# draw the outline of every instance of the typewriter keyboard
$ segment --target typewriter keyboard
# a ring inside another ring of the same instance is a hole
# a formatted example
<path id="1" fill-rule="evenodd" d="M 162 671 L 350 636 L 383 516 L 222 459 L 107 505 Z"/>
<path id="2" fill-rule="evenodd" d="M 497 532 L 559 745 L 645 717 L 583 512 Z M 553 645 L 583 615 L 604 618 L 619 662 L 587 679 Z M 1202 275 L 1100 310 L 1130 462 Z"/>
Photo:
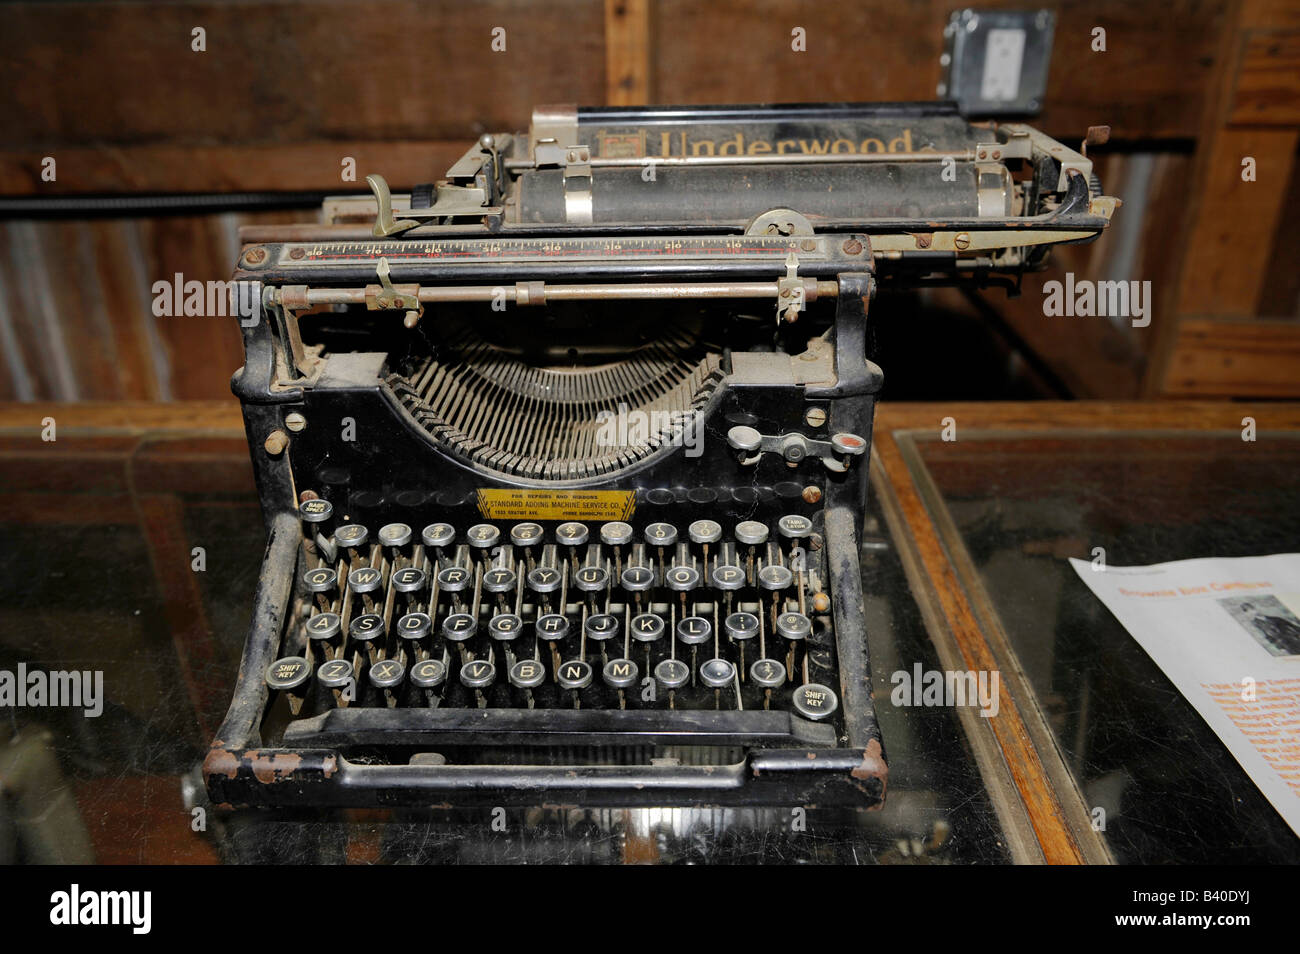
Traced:
<path id="1" fill-rule="evenodd" d="M 838 726 L 841 718 L 829 589 L 812 518 L 794 512 L 766 522 L 746 520 L 727 525 L 707 518 L 678 523 L 501 523 L 368 526 L 338 521 L 329 502 L 315 498 L 300 505 L 304 535 L 297 608 L 285 637 L 284 654 L 264 674 L 274 703 L 287 708 L 289 720 L 346 708 L 414 709 L 782 710 L 814 722 Z"/>

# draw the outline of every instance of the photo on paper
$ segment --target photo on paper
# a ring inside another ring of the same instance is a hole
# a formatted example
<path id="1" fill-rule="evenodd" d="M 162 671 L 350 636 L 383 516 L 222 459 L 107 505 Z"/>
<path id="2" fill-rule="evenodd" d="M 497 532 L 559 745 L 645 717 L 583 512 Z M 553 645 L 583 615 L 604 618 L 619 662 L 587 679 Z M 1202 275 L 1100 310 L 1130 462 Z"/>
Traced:
<path id="1" fill-rule="evenodd" d="M 1280 657 L 1300 657 L 1300 619 L 1275 596 L 1225 597 L 1217 601 L 1235 621 L 1272 655 Z"/>

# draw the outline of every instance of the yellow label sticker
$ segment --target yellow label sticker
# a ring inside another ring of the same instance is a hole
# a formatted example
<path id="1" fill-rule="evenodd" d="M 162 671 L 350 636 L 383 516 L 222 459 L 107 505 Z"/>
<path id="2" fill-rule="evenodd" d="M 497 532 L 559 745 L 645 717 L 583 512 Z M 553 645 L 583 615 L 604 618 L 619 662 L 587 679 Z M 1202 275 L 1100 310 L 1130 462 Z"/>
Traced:
<path id="1" fill-rule="evenodd" d="M 484 488 L 477 491 L 478 508 L 485 519 L 496 520 L 599 520 L 603 521 L 626 520 L 632 515 L 635 503 L 635 491 L 599 490 L 561 490 Z"/>

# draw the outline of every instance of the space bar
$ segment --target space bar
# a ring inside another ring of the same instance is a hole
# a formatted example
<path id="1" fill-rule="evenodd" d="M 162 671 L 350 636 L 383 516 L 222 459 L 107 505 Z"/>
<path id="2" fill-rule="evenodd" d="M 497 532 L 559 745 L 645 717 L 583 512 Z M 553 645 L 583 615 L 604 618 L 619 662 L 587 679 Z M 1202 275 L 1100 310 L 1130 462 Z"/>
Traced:
<path id="1" fill-rule="evenodd" d="M 317 716 L 292 722 L 286 729 L 284 742 L 334 746 L 359 745 L 659 745 L 834 746 L 836 739 L 832 726 L 815 724 L 782 711 L 497 709 L 389 709 L 351 708 L 330 710 Z"/>

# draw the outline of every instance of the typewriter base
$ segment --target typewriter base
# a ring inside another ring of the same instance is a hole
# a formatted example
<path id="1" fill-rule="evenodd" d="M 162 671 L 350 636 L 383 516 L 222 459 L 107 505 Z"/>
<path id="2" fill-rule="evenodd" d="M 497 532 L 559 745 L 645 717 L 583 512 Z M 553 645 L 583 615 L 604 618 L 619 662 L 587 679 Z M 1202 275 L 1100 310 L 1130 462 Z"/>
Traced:
<path id="1" fill-rule="evenodd" d="M 613 807 L 850 806 L 879 809 L 885 796 L 887 770 L 868 696 L 849 722 L 855 746 L 837 748 L 835 730 L 782 711 L 558 711 L 435 709 L 423 710 L 341 709 L 291 724 L 280 747 L 264 747 L 259 738 L 268 707 L 268 692 L 260 674 L 276 656 L 291 596 L 301 530 L 290 515 L 274 519 L 251 627 L 231 708 L 202 769 L 212 802 L 228 806 L 406 807 L 534 806 Z M 861 592 L 855 544 L 849 558 L 831 570 L 841 606 L 860 625 Z M 522 764 L 542 751 L 554 763 L 577 747 L 597 755 L 592 761 L 639 762 L 644 764 Z M 721 764 L 682 764 L 683 758 L 713 757 L 746 748 L 739 759 Z M 365 762 L 365 746 L 382 738 L 390 763 Z M 437 749 L 456 756 L 464 744 L 478 757 L 474 764 L 454 764 Z M 862 704 L 865 686 L 840 686 L 847 705 Z M 392 761 L 393 752 L 408 746 L 414 754 L 406 765 Z M 828 513 L 828 534 L 836 534 L 835 522 Z"/>

